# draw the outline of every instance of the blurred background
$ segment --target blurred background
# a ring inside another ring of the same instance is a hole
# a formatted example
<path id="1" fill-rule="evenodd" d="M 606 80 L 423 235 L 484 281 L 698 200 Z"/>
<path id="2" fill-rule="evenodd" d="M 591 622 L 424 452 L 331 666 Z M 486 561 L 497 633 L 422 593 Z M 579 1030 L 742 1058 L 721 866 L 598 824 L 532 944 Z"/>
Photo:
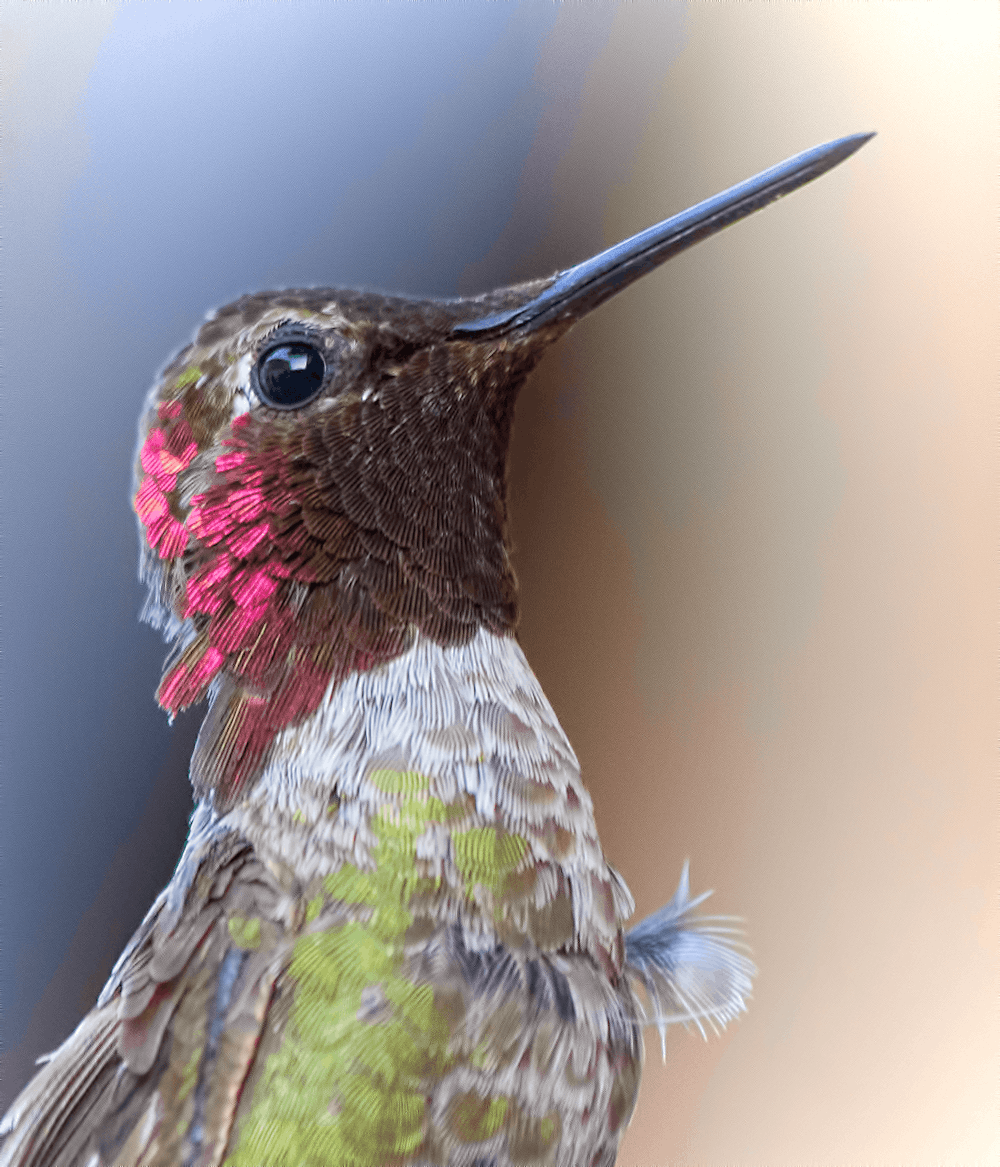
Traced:
<path id="1" fill-rule="evenodd" d="M 328 284 L 450 296 L 560 269 L 800 150 L 849 132 L 876 129 L 880 136 L 829 176 L 667 264 L 595 313 L 549 354 L 520 400 L 512 464 L 513 531 L 523 594 L 522 642 L 576 749 L 595 800 L 604 846 L 646 914 L 671 895 L 685 857 L 716 910 L 743 915 L 760 971 L 750 1011 L 719 1040 L 672 1032 L 663 1067 L 655 1038 L 620 1164 L 982 1164 L 1000 1161 L 996 744 L 996 440 L 1000 11 L 989 3 L 862 3 L 201 3 L 4 4 L 2 477 L 3 803 L 0 819 L 0 1106 L 91 1005 L 118 952 L 173 869 L 191 807 L 185 770 L 200 711 L 169 725 L 152 701 L 164 648 L 136 618 L 141 602 L 129 492 L 137 412 L 156 371 L 214 305 L 267 286 Z"/>

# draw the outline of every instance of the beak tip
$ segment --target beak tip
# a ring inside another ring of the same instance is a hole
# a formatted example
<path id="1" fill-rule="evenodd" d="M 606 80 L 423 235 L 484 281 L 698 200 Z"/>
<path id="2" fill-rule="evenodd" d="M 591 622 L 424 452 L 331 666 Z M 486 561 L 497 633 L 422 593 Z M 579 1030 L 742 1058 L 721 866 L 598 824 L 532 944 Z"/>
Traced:
<path id="1" fill-rule="evenodd" d="M 877 135 L 874 130 L 852 134 L 809 149 L 608 249 L 559 274 L 538 296 L 519 308 L 507 309 L 458 325 L 451 334 L 456 338 L 481 338 L 519 328 L 532 329 L 545 322 L 582 315 L 637 278 L 680 251 L 833 169 Z"/>
<path id="2" fill-rule="evenodd" d="M 867 131 L 849 135 L 829 143 L 827 148 L 836 154 L 838 162 L 845 159 L 858 150 L 877 135 L 877 131 Z"/>

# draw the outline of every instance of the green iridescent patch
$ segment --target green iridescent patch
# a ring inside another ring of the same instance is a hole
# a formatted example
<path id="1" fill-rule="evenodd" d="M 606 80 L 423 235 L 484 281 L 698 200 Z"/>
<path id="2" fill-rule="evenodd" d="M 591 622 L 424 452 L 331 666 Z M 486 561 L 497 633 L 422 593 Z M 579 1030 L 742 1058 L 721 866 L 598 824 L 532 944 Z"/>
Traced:
<path id="1" fill-rule="evenodd" d="M 412 795 L 428 789 L 430 784 L 430 779 L 416 771 L 403 771 L 388 769 L 379 769 L 371 772 L 369 776 L 370 781 L 385 793 Z"/>
<path id="2" fill-rule="evenodd" d="M 411 771 L 377 771 L 376 785 L 397 795 L 373 819 L 375 871 L 362 871 L 347 865 L 324 880 L 325 895 L 370 911 L 367 919 L 350 922 L 329 931 L 304 935 L 297 940 L 288 974 L 296 986 L 291 1018 L 283 1045 L 269 1057 L 228 1167 L 324 1167 L 331 1163 L 373 1167 L 413 1154 L 425 1138 L 426 1085 L 444 1076 L 455 1063 L 447 1048 L 451 1030 L 429 984 L 416 984 L 401 973 L 405 932 L 414 921 L 409 902 L 435 888 L 435 881 L 416 875 L 416 841 L 430 823 L 447 821 L 451 809 L 425 793 L 430 781 Z"/>
<path id="3" fill-rule="evenodd" d="M 231 916 L 228 921 L 228 931 L 234 943 L 241 949 L 253 950 L 259 947 L 261 938 L 261 922 L 258 917 L 246 919 L 238 916 Z"/>
<path id="4" fill-rule="evenodd" d="M 539 1138 L 546 1149 L 550 1146 L 559 1132 L 561 1124 L 558 1114 L 554 1112 L 544 1117 L 539 1124 Z"/>
<path id="5" fill-rule="evenodd" d="M 202 370 L 197 366 L 189 366 L 184 369 L 175 382 L 176 388 L 180 389 L 197 382 L 203 375 Z"/>
<path id="6" fill-rule="evenodd" d="M 496 897 L 502 895 L 510 878 L 523 859 L 528 849 L 528 841 L 521 836 L 501 831 L 491 827 L 476 827 L 464 832 L 456 832 L 453 836 L 453 843 L 455 862 L 466 884 L 466 891 L 471 897 L 477 884 L 489 888 Z"/>

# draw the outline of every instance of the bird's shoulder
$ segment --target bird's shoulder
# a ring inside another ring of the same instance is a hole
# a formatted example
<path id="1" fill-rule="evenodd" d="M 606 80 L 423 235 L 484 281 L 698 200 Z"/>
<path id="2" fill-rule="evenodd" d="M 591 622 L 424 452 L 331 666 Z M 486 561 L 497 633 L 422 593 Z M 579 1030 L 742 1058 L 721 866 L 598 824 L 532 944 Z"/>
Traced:
<path id="1" fill-rule="evenodd" d="M 218 1161 L 225 1149 L 243 1082 L 249 1071 L 269 1009 L 274 986 L 302 922 L 304 907 L 238 832 L 216 830 L 200 839 L 194 834 L 173 880 L 157 899 L 117 963 L 96 1005 L 72 1034 L 45 1062 L 11 1107 L 1 1127 L 1 1167 L 54 1167 L 170 1163 L 189 1160 Z"/>

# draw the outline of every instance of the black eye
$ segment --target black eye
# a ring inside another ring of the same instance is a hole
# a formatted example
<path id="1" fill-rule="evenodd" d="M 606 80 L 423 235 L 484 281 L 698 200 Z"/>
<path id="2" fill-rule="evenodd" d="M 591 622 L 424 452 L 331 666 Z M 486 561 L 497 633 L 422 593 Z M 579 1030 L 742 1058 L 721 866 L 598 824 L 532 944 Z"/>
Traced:
<path id="1" fill-rule="evenodd" d="M 289 409 L 301 406 L 316 396 L 322 387 L 326 371 L 326 365 L 323 356 L 313 345 L 303 342 L 289 342 L 276 345 L 262 355 L 253 369 L 252 388 L 264 403 L 278 409 Z"/>

